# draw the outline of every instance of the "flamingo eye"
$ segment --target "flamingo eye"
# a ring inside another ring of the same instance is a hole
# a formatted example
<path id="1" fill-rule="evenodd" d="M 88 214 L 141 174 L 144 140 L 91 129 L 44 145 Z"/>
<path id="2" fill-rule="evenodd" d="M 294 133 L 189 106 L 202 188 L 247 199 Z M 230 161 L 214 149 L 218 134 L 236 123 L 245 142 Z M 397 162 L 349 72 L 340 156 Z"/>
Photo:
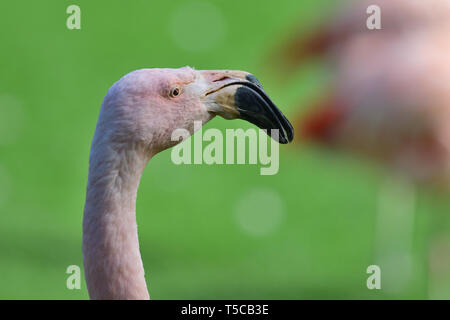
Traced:
<path id="1" fill-rule="evenodd" d="M 181 93 L 181 89 L 179 87 L 175 87 L 171 89 L 170 94 L 171 97 L 174 98 L 180 95 Z"/>

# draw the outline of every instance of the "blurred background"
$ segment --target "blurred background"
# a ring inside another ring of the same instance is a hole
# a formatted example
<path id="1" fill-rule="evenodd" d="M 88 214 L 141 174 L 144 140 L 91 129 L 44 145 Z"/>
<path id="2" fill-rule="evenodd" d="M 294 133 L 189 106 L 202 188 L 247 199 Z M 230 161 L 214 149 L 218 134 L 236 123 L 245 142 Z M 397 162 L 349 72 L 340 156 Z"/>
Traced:
<path id="1" fill-rule="evenodd" d="M 175 165 L 170 160 L 170 150 L 154 157 L 145 171 L 139 189 L 137 207 L 140 243 L 150 294 L 155 299 L 450 299 L 450 221 L 446 217 L 450 204 L 446 188 L 431 186 L 407 171 L 379 160 L 379 153 L 368 156 L 358 150 L 377 149 L 386 142 L 406 132 L 409 141 L 415 141 L 409 130 L 390 131 L 387 138 L 370 140 L 373 135 L 361 133 L 371 124 L 372 115 L 362 117 L 362 125 L 346 134 L 327 133 L 327 140 L 302 134 L 304 127 L 310 128 L 309 115 L 322 100 L 328 100 L 327 111 L 345 103 L 345 112 L 356 109 L 370 98 L 379 97 L 387 105 L 405 104 L 399 94 L 388 91 L 399 78 L 404 92 L 413 92 L 444 78 L 449 62 L 434 58 L 432 44 L 396 46 L 396 55 L 388 55 L 391 46 L 411 36 L 421 20 L 414 14 L 400 21 L 395 14 L 390 15 L 382 32 L 396 30 L 366 41 L 358 32 L 367 32 L 365 8 L 351 5 L 357 18 L 353 27 L 342 2 L 322 0 L 310 1 L 214 1 L 210 0 L 160 1 L 3 1 L 0 5 L 0 299 L 88 299 L 84 278 L 80 290 L 67 290 L 65 269 L 70 265 L 82 266 L 81 227 L 87 178 L 89 150 L 102 100 L 109 87 L 126 73 L 139 68 L 192 66 L 197 69 L 241 69 L 256 75 L 272 99 L 295 125 L 299 134 L 294 145 L 280 146 L 280 171 L 275 176 L 261 176 L 256 165 Z M 393 66 L 428 47 L 432 59 L 424 53 L 413 61 L 432 61 L 417 72 L 407 76 L 408 65 L 398 69 L 397 75 L 371 83 L 370 70 L 397 70 Z M 68 30 L 66 9 L 71 3 L 81 7 L 81 30 Z M 381 267 L 381 290 L 369 290 L 366 285 L 370 264 Z M 217 118 L 207 124 L 206 128 L 250 128 L 248 123 Z M 369 136 L 364 145 L 345 143 L 345 136 L 354 135 Z M 436 166 L 431 162 L 433 177 L 446 175 L 446 165 Z M 423 39 L 445 39 L 437 30 L 431 37 L 418 31 Z M 379 152 L 393 154 L 394 145 Z M 383 113 L 384 124 L 395 118 Z M 408 86 L 401 81 L 401 74 L 410 80 Z M 349 40 L 354 34 L 358 39 L 357 45 Z M 426 95 L 434 97 L 445 88 Z M 442 100 L 436 110 L 446 109 Z M 328 136 L 340 136 L 329 143 Z M 326 30 L 344 30 L 335 34 Z M 361 78 L 354 70 L 363 70 Z M 376 125 L 373 130 L 386 132 Z M 424 70 L 429 78 L 420 76 Z"/>

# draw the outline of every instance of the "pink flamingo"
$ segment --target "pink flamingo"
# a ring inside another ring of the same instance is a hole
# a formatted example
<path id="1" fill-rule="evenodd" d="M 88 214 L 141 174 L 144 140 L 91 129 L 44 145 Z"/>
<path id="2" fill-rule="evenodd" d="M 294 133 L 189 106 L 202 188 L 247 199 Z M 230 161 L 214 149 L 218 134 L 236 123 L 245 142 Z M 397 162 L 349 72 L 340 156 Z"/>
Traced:
<path id="1" fill-rule="evenodd" d="M 413 184 L 438 186 L 440 190 L 447 189 L 450 185 L 450 67 L 448 34 L 450 30 L 450 2 L 437 0 L 426 1 L 414 0 L 377 0 L 373 1 L 352 1 L 345 11 L 336 14 L 331 20 L 306 37 L 298 37 L 288 44 L 281 53 L 291 67 L 301 65 L 308 58 L 326 58 L 334 72 L 330 87 L 310 111 L 302 112 L 296 120 L 298 138 L 315 142 L 334 150 L 339 149 L 366 156 L 390 168 L 396 179 L 389 180 L 380 196 L 380 209 L 377 219 L 385 225 L 377 229 L 377 243 L 383 244 L 375 251 L 393 261 L 390 265 L 402 265 L 396 260 L 403 252 L 409 252 L 411 248 L 414 218 L 414 201 Z M 373 3 L 381 7 L 381 30 L 369 30 L 366 26 L 366 8 Z M 400 249 L 395 252 L 394 242 L 384 241 L 385 237 L 395 239 Z M 405 271 L 394 280 L 400 282 L 400 278 L 412 276 Z M 385 229 L 396 230 L 396 235 L 386 236 Z M 386 226 L 397 218 L 396 228 Z M 399 240 L 400 229 L 405 236 Z"/>
<path id="2" fill-rule="evenodd" d="M 86 281 L 90 297 L 94 299 L 149 299 L 139 247 L 135 210 L 136 195 L 141 175 L 148 161 L 156 154 L 179 143 L 171 139 L 172 132 L 180 128 L 187 129 L 192 135 L 194 128 L 194 121 L 200 121 L 204 124 L 216 115 L 229 119 L 242 118 L 266 130 L 270 129 L 270 135 L 277 141 L 284 144 L 293 139 L 293 129 L 289 122 L 269 98 L 256 78 L 247 72 L 239 71 L 197 71 L 188 67 L 177 69 L 143 69 L 132 72 L 123 77 L 110 88 L 103 102 L 91 148 L 89 167 L 89 173 L 83 223 L 83 252 Z"/>

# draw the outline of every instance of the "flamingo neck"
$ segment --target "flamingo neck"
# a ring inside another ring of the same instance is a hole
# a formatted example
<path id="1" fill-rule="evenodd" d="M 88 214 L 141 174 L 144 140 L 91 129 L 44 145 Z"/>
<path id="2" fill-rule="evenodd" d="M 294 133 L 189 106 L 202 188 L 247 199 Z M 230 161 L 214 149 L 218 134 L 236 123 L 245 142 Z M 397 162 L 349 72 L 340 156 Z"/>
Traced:
<path id="1" fill-rule="evenodd" d="M 136 197 L 140 179 L 143 171 L 150 158 L 140 147 L 118 146 L 112 147 L 106 143 L 94 143 L 92 146 L 83 223 L 83 253 L 86 282 L 91 299 L 149 299 L 139 247 L 135 210 L 136 206 Z"/>

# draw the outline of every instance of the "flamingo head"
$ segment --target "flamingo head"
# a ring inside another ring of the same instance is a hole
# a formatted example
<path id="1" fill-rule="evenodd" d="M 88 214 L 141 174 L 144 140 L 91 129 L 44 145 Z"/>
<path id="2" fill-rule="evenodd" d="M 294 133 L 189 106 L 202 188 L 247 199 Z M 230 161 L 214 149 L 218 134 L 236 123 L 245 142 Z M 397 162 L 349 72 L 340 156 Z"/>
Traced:
<path id="1" fill-rule="evenodd" d="M 290 123 L 270 99 L 265 92 L 257 79 L 249 73 L 241 71 L 221 70 L 195 70 L 189 67 L 184 67 L 177 69 L 143 69 L 134 71 L 126 75 L 114 84 L 109 90 L 103 102 L 102 108 L 97 126 L 98 139 L 118 142 L 131 143 L 151 147 L 151 151 L 159 152 L 176 144 L 180 141 L 172 141 L 171 137 L 174 130 L 179 129 L 187 129 L 191 135 L 194 131 L 194 122 L 199 120 L 203 124 L 218 115 L 226 119 L 244 119 L 267 131 L 272 138 L 284 144 L 290 142 L 293 137 L 293 129 Z"/>

